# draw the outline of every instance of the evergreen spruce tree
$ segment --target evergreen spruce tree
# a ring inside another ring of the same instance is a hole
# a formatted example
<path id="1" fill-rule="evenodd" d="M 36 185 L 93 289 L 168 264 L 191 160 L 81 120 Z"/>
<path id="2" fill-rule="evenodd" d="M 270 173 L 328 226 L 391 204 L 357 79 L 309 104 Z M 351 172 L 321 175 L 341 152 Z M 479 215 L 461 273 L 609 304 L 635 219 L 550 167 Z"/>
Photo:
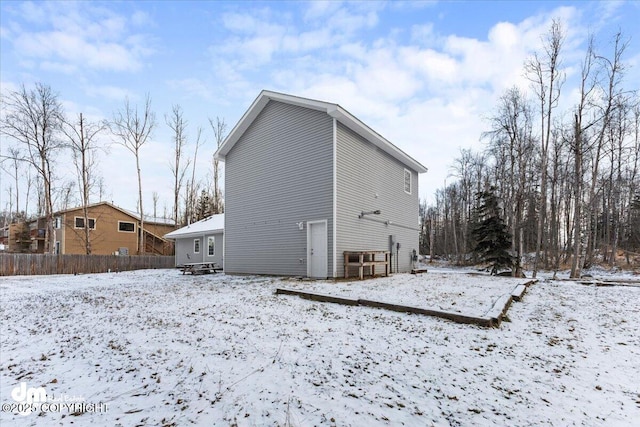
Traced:
<path id="1" fill-rule="evenodd" d="M 478 256 L 481 261 L 488 263 L 491 268 L 491 275 L 497 274 L 499 269 L 506 267 L 512 267 L 513 259 L 509 252 L 511 245 L 511 235 L 508 233 L 506 225 L 500 214 L 499 202 L 495 194 L 495 187 L 492 187 L 487 190 L 477 193 L 478 207 L 476 212 L 477 221 L 472 229 L 472 237 L 475 244 L 473 253 Z"/>

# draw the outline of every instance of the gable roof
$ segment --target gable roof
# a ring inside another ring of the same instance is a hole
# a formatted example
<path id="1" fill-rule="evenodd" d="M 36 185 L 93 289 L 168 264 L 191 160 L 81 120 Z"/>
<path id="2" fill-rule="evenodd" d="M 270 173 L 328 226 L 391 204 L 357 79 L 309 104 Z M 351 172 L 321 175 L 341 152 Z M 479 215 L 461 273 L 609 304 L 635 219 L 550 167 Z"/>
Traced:
<path id="1" fill-rule="evenodd" d="M 90 209 L 99 206 L 104 205 L 121 212 L 134 219 L 140 221 L 140 214 L 120 207 L 106 201 L 95 202 L 86 206 Z M 145 223 L 154 224 L 174 226 L 176 224 L 172 219 L 166 218 L 155 217 L 144 215 Z M 84 209 L 81 205 L 74 207 L 53 212 L 52 216 L 54 216 Z M 46 217 L 42 216 L 35 219 L 26 222 L 33 222 Z"/>
<path id="2" fill-rule="evenodd" d="M 396 159 L 420 173 L 427 172 L 427 168 L 369 127 L 346 110 L 337 104 L 320 101 L 271 91 L 263 90 L 242 117 L 215 153 L 215 158 L 224 161 L 226 156 L 268 103 L 272 100 L 324 112 L 338 121 Z"/>
<path id="3" fill-rule="evenodd" d="M 224 214 L 217 214 L 208 217 L 184 227 L 166 234 L 164 237 L 168 239 L 186 238 L 194 236 L 201 236 L 206 233 L 220 232 L 224 230 Z"/>

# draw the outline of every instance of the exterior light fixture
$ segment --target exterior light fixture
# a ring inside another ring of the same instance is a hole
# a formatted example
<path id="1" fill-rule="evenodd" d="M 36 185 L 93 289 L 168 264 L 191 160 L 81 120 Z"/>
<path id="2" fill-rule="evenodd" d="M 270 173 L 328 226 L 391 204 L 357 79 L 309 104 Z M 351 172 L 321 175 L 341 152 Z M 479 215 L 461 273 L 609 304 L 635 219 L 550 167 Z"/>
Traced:
<path id="1" fill-rule="evenodd" d="M 366 215 L 380 215 L 381 213 L 381 211 L 379 210 L 375 210 L 373 211 L 369 211 L 365 212 L 363 211 L 359 214 L 359 218 L 363 218 Z"/>

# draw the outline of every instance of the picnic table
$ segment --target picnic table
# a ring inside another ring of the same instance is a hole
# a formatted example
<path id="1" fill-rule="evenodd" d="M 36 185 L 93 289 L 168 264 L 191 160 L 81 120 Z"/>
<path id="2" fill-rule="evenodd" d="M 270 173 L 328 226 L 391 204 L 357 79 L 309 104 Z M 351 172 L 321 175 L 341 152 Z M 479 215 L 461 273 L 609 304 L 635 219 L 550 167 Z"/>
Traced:
<path id="1" fill-rule="evenodd" d="M 183 274 L 188 274 L 186 273 L 195 274 L 201 274 L 216 273 L 224 269 L 215 262 L 200 262 L 198 263 L 187 263 L 183 265 L 181 269 Z"/>

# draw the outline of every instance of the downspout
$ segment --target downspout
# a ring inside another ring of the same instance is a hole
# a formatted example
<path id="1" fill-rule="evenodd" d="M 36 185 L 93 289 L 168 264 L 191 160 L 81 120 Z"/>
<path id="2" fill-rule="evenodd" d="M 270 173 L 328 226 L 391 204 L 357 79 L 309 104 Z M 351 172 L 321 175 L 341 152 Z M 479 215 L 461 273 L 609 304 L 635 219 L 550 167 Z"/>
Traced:
<path id="1" fill-rule="evenodd" d="M 333 166 L 332 171 L 333 185 L 332 198 L 333 207 L 332 240 L 333 251 L 332 272 L 333 278 L 337 278 L 337 121 L 335 117 L 333 119 L 333 128 L 332 143 L 333 147 L 332 160 Z"/>

